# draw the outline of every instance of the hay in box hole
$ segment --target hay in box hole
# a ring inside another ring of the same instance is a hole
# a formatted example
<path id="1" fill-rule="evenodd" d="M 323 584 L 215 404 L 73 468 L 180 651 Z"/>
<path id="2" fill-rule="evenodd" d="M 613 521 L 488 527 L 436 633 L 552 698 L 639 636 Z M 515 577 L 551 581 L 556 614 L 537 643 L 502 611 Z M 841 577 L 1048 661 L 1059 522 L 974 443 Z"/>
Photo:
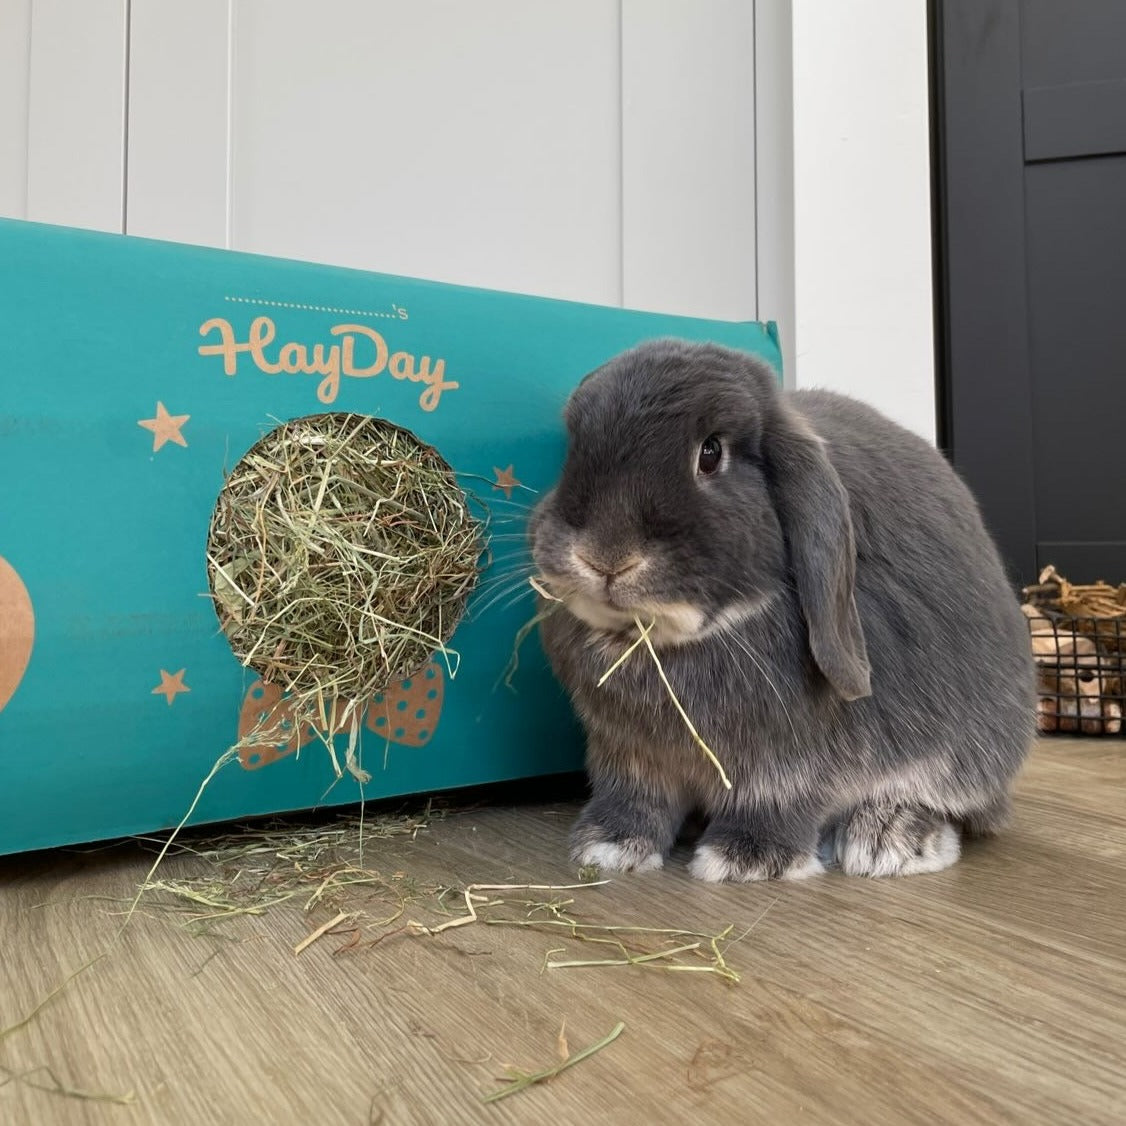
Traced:
<path id="1" fill-rule="evenodd" d="M 210 585 L 220 623 L 238 660 L 290 695 L 287 704 L 295 721 L 307 723 L 327 741 L 336 730 L 352 730 L 354 740 L 364 708 L 373 696 L 423 668 L 437 649 L 449 658 L 447 646 L 479 575 L 484 530 L 447 462 L 408 430 L 378 418 L 348 413 L 325 413 L 287 422 L 261 438 L 235 466 L 218 498 L 209 530 L 207 556 Z"/>

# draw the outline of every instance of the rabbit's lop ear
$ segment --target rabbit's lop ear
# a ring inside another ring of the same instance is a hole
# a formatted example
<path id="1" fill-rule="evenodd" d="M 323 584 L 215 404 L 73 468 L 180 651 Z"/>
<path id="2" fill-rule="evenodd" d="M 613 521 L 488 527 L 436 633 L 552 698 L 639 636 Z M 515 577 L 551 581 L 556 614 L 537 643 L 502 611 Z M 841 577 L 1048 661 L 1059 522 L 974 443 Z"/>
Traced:
<path id="1" fill-rule="evenodd" d="M 842 698 L 854 700 L 871 694 L 870 671 L 865 642 L 854 595 L 855 546 L 847 492 L 826 454 L 824 444 L 802 417 L 782 406 L 765 442 L 774 502 L 788 546 L 792 572 L 807 626 L 810 649 L 819 669 Z"/>

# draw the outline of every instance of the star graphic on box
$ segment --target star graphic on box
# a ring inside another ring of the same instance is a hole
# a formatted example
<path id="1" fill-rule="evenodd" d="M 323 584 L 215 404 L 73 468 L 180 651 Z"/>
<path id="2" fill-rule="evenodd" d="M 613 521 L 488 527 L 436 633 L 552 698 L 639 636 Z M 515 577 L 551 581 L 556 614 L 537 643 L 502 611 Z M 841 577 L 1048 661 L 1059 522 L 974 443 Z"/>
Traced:
<path id="1" fill-rule="evenodd" d="M 170 673 L 163 669 L 160 670 L 161 683 L 152 689 L 152 695 L 164 695 L 170 707 L 173 703 L 175 698 L 182 693 L 187 693 L 192 690 L 183 681 L 187 669 L 183 668 L 174 674 Z"/>
<path id="2" fill-rule="evenodd" d="M 503 470 L 494 466 L 493 468 L 496 479 L 492 486 L 496 490 L 503 490 L 507 499 L 511 499 L 513 489 L 521 486 L 521 482 L 514 476 L 514 466 L 511 464 Z"/>
<path id="3" fill-rule="evenodd" d="M 181 429 L 191 416 L 187 415 L 171 415 L 162 402 L 157 401 L 155 418 L 139 419 L 137 424 L 153 433 L 153 452 L 157 452 L 169 441 L 186 448 L 188 443 L 181 433 Z"/>

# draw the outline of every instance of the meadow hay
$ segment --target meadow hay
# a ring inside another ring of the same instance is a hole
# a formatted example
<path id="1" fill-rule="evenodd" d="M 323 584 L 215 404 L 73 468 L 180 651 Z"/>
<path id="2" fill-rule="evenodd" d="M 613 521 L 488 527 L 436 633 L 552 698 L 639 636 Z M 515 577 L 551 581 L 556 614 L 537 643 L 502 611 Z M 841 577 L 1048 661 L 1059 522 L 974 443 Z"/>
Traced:
<path id="1" fill-rule="evenodd" d="M 285 705 L 295 722 L 306 723 L 328 742 L 337 730 L 356 732 L 370 698 L 423 668 L 437 650 L 454 674 L 458 657 L 446 648 L 478 579 L 485 534 L 449 464 L 407 430 L 379 418 L 347 413 L 328 413 L 295 419 L 266 434 L 236 465 L 218 498 L 208 533 L 207 564 L 212 596 L 221 626 L 238 660 L 290 696 Z M 264 718 L 255 738 L 270 736 L 270 717 Z"/>
<path id="2" fill-rule="evenodd" d="M 579 883 L 454 883 L 399 869 L 405 856 L 392 847 L 378 849 L 379 860 L 392 870 L 372 866 L 364 842 L 412 839 L 448 816 L 472 812 L 433 806 L 429 800 L 424 808 L 368 815 L 340 814 L 329 824 L 305 825 L 298 819 L 280 819 L 269 825 L 241 826 L 219 836 L 196 835 L 175 848 L 183 863 L 180 874 L 149 883 L 149 910 L 177 917 L 191 934 L 236 938 L 253 919 L 278 912 L 299 914 L 309 931 L 292 948 L 300 956 L 310 945 L 331 937 L 333 956 L 357 954 L 389 939 L 425 940 L 474 926 L 513 928 L 551 937 L 551 945 L 540 961 L 540 972 L 613 968 L 712 975 L 733 986 L 740 976 L 725 960 L 726 948 L 747 935 L 766 910 L 738 937 L 731 925 L 714 932 L 694 926 L 653 927 L 614 920 L 612 900 L 597 898 L 609 880 L 582 878 Z"/>

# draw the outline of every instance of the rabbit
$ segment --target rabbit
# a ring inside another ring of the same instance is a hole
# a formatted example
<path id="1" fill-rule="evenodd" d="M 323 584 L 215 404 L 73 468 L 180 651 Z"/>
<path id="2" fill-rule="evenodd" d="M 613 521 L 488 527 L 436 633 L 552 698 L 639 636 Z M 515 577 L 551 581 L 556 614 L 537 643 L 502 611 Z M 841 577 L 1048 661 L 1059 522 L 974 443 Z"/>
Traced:
<path id="1" fill-rule="evenodd" d="M 558 480 L 531 511 L 527 528 L 533 562 L 554 605 L 539 626 L 544 651 L 585 729 L 590 797 L 571 832 L 571 860 L 605 870 L 659 870 L 689 815 L 705 820 L 689 869 L 705 881 L 798 880 L 837 866 L 846 874 L 878 877 L 936 872 L 958 861 L 963 835 L 992 835 L 1007 822 L 1010 790 L 1035 737 L 1035 671 L 1024 618 L 973 496 L 936 448 L 856 399 L 821 390 L 782 391 L 764 361 L 718 345 L 661 338 L 624 352 L 583 378 L 566 403 L 567 450 Z M 674 693 L 729 775 L 729 789 L 687 729 L 646 650 L 638 649 L 599 687 L 601 677 L 639 635 L 636 621 L 645 626 Z"/>

